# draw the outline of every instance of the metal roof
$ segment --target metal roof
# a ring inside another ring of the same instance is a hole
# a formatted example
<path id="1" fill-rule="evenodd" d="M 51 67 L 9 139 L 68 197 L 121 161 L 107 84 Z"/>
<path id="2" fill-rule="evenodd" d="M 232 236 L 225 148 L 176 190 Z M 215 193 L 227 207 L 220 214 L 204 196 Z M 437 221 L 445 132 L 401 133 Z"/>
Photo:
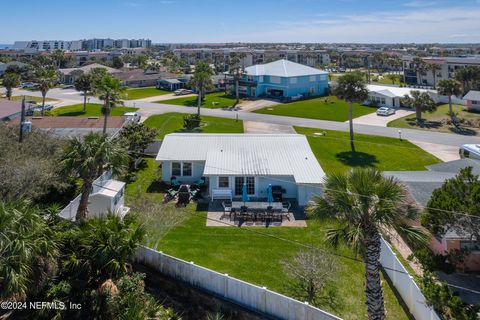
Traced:
<path id="1" fill-rule="evenodd" d="M 95 185 L 94 187 L 98 188 L 97 192 L 93 193 L 91 196 L 100 194 L 109 197 L 115 197 L 122 189 L 125 185 L 125 182 L 120 181 L 111 179 L 113 180 L 108 180 L 102 184 L 100 185 Z"/>
<path id="2" fill-rule="evenodd" d="M 480 101 L 480 91 L 471 90 L 462 98 L 465 100 L 471 100 Z"/>
<path id="3" fill-rule="evenodd" d="M 278 60 L 273 62 L 265 64 L 261 64 L 252 66 L 245 68 L 246 74 L 254 76 L 261 76 L 265 75 L 270 76 L 287 77 L 304 76 L 324 74 L 328 74 L 328 72 L 293 62 L 286 60 Z"/>
<path id="4" fill-rule="evenodd" d="M 367 90 L 370 92 L 379 94 L 390 97 L 403 97 L 406 95 L 410 95 L 413 90 L 430 93 L 428 94 L 433 95 L 438 95 L 437 91 L 433 90 L 421 89 L 404 87 L 400 87 L 384 85 L 373 85 L 369 84 L 371 85 L 367 85 Z"/>
<path id="5" fill-rule="evenodd" d="M 240 175 L 263 176 L 293 176 L 297 183 L 314 184 L 319 184 L 323 182 L 325 174 L 312 151 L 305 136 L 294 134 L 206 134 L 184 133 L 173 133 L 165 137 L 156 159 L 158 161 L 205 161 L 204 175 L 208 176 L 215 175 Z"/>

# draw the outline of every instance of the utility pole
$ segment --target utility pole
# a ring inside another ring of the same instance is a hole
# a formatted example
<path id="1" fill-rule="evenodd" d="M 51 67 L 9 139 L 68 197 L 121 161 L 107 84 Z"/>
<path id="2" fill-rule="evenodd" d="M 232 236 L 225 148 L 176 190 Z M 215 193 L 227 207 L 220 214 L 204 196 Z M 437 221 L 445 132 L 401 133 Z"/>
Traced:
<path id="1" fill-rule="evenodd" d="M 25 97 L 24 95 L 22 101 L 21 114 L 20 127 L 19 138 L 19 142 L 22 143 L 23 141 L 23 124 L 25 120 Z"/>

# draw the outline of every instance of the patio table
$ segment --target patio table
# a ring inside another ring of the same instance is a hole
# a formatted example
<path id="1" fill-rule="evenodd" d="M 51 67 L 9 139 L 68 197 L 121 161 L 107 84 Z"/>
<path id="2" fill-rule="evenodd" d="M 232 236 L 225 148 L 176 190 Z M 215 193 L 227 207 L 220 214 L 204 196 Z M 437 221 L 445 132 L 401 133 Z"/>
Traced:
<path id="1" fill-rule="evenodd" d="M 265 202 L 253 202 L 233 201 L 232 204 L 232 208 L 236 210 L 240 210 L 242 206 L 246 206 L 248 209 L 259 210 L 267 210 L 267 207 L 271 206 L 273 210 L 282 210 L 282 203 L 280 202 L 271 202 L 273 203 Z"/>

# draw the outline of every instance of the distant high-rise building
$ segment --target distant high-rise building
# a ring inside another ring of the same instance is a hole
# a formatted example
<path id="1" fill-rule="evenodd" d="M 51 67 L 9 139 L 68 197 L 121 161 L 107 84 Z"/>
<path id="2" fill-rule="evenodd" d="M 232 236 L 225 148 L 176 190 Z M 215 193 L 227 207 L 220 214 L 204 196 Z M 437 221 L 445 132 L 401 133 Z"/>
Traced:
<path id="1" fill-rule="evenodd" d="M 58 49 L 68 51 L 78 51 L 85 50 L 89 51 L 118 49 L 129 48 L 147 48 L 151 46 L 151 40 L 147 39 L 120 39 L 116 40 L 107 38 L 105 39 L 98 39 L 94 38 L 94 39 L 68 41 L 58 40 L 47 40 L 39 41 L 35 40 L 27 41 L 16 41 L 12 47 L 13 50 L 22 50 L 29 53 L 33 53 L 41 51 L 52 51 Z"/>

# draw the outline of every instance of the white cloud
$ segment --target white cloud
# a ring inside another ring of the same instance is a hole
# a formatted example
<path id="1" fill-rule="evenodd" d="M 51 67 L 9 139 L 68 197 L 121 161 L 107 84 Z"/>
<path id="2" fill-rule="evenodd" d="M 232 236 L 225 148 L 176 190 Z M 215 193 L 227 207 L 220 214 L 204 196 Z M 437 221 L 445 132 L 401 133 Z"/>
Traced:
<path id="1" fill-rule="evenodd" d="M 276 27 L 269 29 L 275 31 L 258 31 L 254 33 L 233 35 L 233 41 L 272 41 L 333 42 L 393 43 L 424 42 L 448 42 L 454 40 L 465 42 L 480 42 L 480 33 L 475 31 L 480 30 L 480 8 L 476 7 L 460 8 L 419 9 L 405 12 L 380 12 L 364 15 L 346 15 L 337 17 L 331 16 L 327 19 L 321 19 L 317 17 L 308 21 L 279 21 Z"/>
<path id="2" fill-rule="evenodd" d="M 438 3 L 437 1 L 433 1 L 417 0 L 412 0 L 414 1 L 410 1 L 403 4 L 403 6 L 410 7 L 418 8 L 423 7 L 429 7 L 437 5 Z M 480 0 L 476 0 L 479 1 L 480 1 Z"/>

